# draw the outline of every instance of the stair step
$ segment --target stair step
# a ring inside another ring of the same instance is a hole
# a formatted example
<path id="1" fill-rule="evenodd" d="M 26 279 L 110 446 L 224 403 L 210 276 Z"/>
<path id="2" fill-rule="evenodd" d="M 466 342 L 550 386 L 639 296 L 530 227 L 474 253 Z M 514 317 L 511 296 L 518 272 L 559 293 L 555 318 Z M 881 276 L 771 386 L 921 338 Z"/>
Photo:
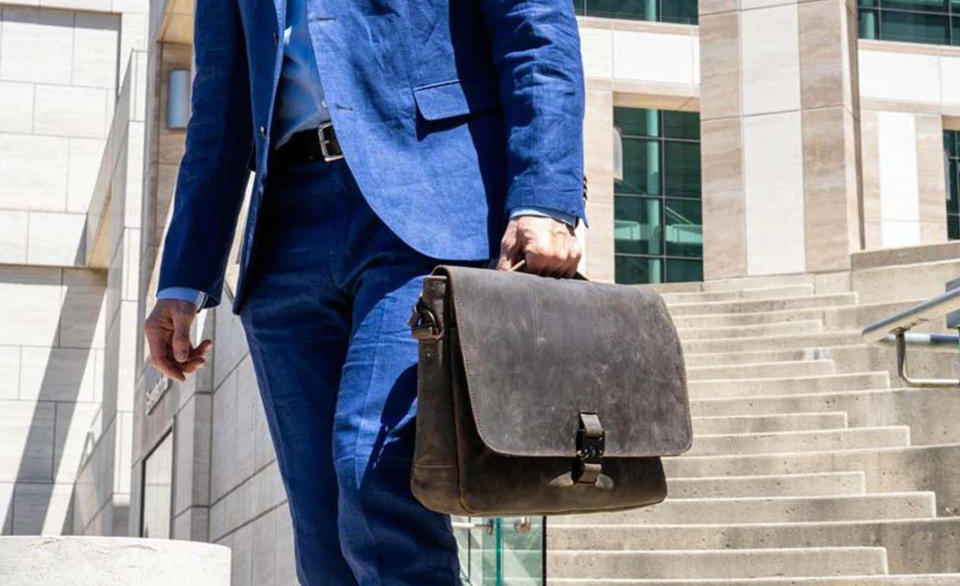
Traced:
<path id="1" fill-rule="evenodd" d="M 679 337 L 684 341 L 710 339 L 746 338 L 750 337 L 784 335 L 817 334 L 823 331 L 822 321 L 817 320 L 799 320 L 801 321 L 777 322 L 753 325 L 743 325 L 720 327 L 702 327 L 692 328 L 678 329 Z"/>
<path id="2" fill-rule="evenodd" d="M 854 420 L 853 409 L 871 401 L 882 400 L 885 405 L 891 396 L 901 393 L 918 392 L 898 389 L 874 389 L 868 390 L 836 391 L 777 395 L 718 398 L 692 398 L 691 403 L 691 412 L 694 417 L 762 415 L 774 415 L 786 413 L 831 411 L 836 410 L 848 412 L 848 426 L 880 425 L 890 423 L 891 413 L 875 413 L 881 421 L 877 421 L 873 418 Z"/>
<path id="3" fill-rule="evenodd" d="M 581 515 L 551 519 L 551 524 L 557 526 L 567 523 L 573 518 L 575 524 L 715 524 L 738 523 L 771 523 L 933 518 L 936 514 L 935 494 L 931 492 L 917 492 L 815 497 L 752 497 L 685 499 L 668 499 L 660 504 L 636 510 Z"/>
<path id="4" fill-rule="evenodd" d="M 788 549 L 718 550 L 606 551 L 575 552 L 569 551 L 556 551 L 547 557 L 550 580 L 569 578 L 613 579 L 645 577 L 658 579 L 705 578 L 745 578 L 783 576 L 815 576 L 878 575 L 887 573 L 886 549 L 874 547 L 854 547 L 816 548 Z"/>
<path id="5" fill-rule="evenodd" d="M 856 303 L 857 295 L 852 293 L 841 293 L 828 295 L 814 295 L 791 297 L 776 299 L 745 300 L 707 302 L 673 303 L 668 305 L 671 315 L 698 315 L 740 313 L 748 313 L 796 309 L 819 308 L 851 305 Z"/>
<path id="6" fill-rule="evenodd" d="M 707 498 L 767 497 L 865 495 L 865 476 L 863 472 L 853 471 L 851 472 L 838 472 L 757 476 L 680 478 L 668 478 L 668 492 L 671 499 Z"/>
<path id="7" fill-rule="evenodd" d="M 685 354 L 752 351 L 757 350 L 765 351 L 791 349 L 810 349 L 822 347 L 863 344 L 863 340 L 859 332 L 853 331 L 840 331 L 817 334 L 812 334 L 765 336 L 742 338 L 724 338 L 700 340 L 681 341 Z"/>
<path id="8" fill-rule="evenodd" d="M 761 395 L 775 395 L 806 394 L 836 391 L 884 389 L 890 387 L 889 373 L 885 371 L 878 372 L 768 378 L 699 380 L 689 381 L 688 390 L 691 399 L 742 397 Z"/>
<path id="9" fill-rule="evenodd" d="M 711 416 L 693 418 L 693 430 L 696 435 L 739 434 L 741 433 L 841 429 L 847 427 L 847 413 L 842 411 L 830 412 L 806 412 L 763 415 Z"/>
<path id="10" fill-rule="evenodd" d="M 717 366 L 726 366 L 761 363 L 806 361 L 807 360 L 831 360 L 830 348 L 819 347 L 801 348 L 788 349 L 731 351 L 691 352 L 685 352 L 684 356 L 687 368 Z M 865 349 L 867 347 L 861 341 L 859 346 Z M 857 345 L 844 345 L 845 348 L 850 347 L 857 347 Z"/>
<path id="11" fill-rule="evenodd" d="M 857 306 L 842 306 L 842 307 L 795 309 L 776 311 L 764 311 L 754 312 L 678 315 L 672 316 L 676 326 L 682 329 L 693 328 L 748 326 L 778 322 L 790 322 L 804 320 L 817 320 L 823 323 L 827 312 L 840 311 Z"/>
<path id="12" fill-rule="evenodd" d="M 585 579 L 550 579 L 550 586 L 559 586 L 637 586 L 957 586 L 960 582 L 960 573 L 952 574 L 879 575 L 869 576 L 819 577 L 799 577 L 711 579 L 623 579 L 609 580 L 589 578 Z M 538 580 L 530 584 L 540 584 Z"/>
<path id="13" fill-rule="evenodd" d="M 668 292 L 662 293 L 663 298 L 669 303 L 682 303 L 767 299 L 776 299 L 790 297 L 810 296 L 814 294 L 814 287 L 810 284 L 796 284 L 771 287 L 726 290 L 722 291 Z"/>
<path id="14" fill-rule="evenodd" d="M 886 427 L 869 427 L 829 430 L 790 431 L 700 436 L 695 437 L 691 448 L 683 457 L 730 454 L 788 453 L 799 452 L 841 450 L 877 447 L 901 447 L 910 445 L 910 428 L 906 426 L 888 426 Z"/>
<path id="15" fill-rule="evenodd" d="M 806 376 L 830 374 L 835 373 L 835 363 L 831 360 L 796 360 L 753 363 L 686 367 L 688 380 L 756 378 L 782 376 Z"/>
<path id="16" fill-rule="evenodd" d="M 824 547 L 870 545 L 887 549 L 890 572 L 901 574 L 960 573 L 960 527 L 960 517 L 946 517 L 931 519 L 837 521 L 812 523 L 730 524 L 722 526 L 707 524 L 669 525 L 591 525 L 564 525 L 548 531 L 548 547 L 550 551 L 594 549 L 598 550 L 739 549 L 778 547 L 788 548 L 813 546 Z"/>

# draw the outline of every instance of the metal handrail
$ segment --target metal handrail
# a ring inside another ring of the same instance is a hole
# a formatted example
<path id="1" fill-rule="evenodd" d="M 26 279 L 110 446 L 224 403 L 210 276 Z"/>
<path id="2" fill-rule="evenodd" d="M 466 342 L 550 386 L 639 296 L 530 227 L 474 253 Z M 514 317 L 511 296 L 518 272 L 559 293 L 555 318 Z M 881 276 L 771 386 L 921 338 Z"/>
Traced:
<path id="1" fill-rule="evenodd" d="M 873 323 L 864 328 L 862 335 L 867 342 L 891 342 L 896 345 L 897 359 L 897 372 L 899 377 L 910 386 L 921 387 L 960 387 L 960 379 L 939 379 L 913 378 L 907 373 L 907 344 L 945 345 L 950 344 L 960 348 L 960 337 L 949 334 L 924 334 L 908 332 L 911 328 L 941 317 L 954 311 L 960 310 L 960 288 L 956 288 L 913 307 Z"/>

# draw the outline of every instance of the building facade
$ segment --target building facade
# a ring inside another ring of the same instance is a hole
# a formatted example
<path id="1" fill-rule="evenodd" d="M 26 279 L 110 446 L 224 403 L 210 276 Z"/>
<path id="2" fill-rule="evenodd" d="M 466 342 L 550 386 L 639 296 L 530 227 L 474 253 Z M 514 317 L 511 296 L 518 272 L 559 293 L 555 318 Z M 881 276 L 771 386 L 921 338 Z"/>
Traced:
<path id="1" fill-rule="evenodd" d="M 294 584 L 289 516 L 240 324 L 226 305 L 200 315 L 197 334 L 215 338 L 212 366 L 184 385 L 170 384 L 147 365 L 140 329 L 155 294 L 158 252 L 167 225 L 183 143 L 184 75 L 192 70 L 192 0 L 41 0 L 40 4 L 0 3 L 0 313 L 0 506 L 4 533 L 130 534 L 212 541 L 233 547 L 235 584 Z M 585 252 L 582 269 L 592 279 L 630 284 L 730 280 L 802 274 L 827 287 L 849 276 L 854 252 L 948 242 L 960 234 L 960 5 L 946 0 L 576 0 L 587 85 L 585 136 L 589 229 L 579 229 Z"/>

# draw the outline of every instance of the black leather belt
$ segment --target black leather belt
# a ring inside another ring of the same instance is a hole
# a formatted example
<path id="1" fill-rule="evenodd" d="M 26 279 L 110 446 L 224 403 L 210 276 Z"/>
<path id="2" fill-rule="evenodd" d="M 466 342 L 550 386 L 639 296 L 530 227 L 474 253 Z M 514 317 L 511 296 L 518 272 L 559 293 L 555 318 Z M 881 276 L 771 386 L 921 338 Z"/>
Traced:
<path id="1" fill-rule="evenodd" d="M 271 165 L 283 165 L 300 164 L 318 161 L 331 162 L 344 158 L 341 149 L 331 122 L 325 122 L 317 128 L 298 132 L 294 135 L 271 155 Z"/>

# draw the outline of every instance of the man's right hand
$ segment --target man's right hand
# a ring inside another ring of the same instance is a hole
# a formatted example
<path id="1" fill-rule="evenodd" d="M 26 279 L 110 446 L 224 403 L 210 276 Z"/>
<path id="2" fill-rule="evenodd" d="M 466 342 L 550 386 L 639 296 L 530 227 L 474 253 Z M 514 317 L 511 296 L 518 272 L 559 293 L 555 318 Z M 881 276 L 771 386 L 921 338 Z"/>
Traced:
<path id="1" fill-rule="evenodd" d="M 205 363 L 205 355 L 213 343 L 210 339 L 204 340 L 197 346 L 193 348 L 190 337 L 190 329 L 197 313 L 197 307 L 190 302 L 174 299 L 159 299 L 147 320 L 144 327 L 150 351 L 152 364 L 165 375 L 181 382 L 185 381 L 187 375 L 203 367 Z"/>

